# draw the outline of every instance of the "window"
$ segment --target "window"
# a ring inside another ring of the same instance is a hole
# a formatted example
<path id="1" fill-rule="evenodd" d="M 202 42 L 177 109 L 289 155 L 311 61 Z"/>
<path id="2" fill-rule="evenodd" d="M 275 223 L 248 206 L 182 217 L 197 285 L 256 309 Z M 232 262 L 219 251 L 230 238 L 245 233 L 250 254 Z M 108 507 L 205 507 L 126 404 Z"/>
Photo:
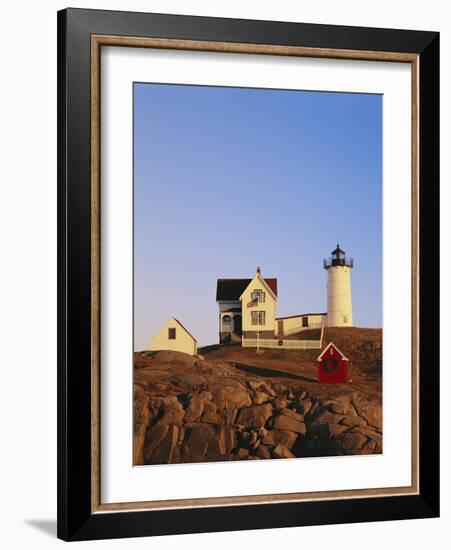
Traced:
<path id="1" fill-rule="evenodd" d="M 231 324 L 232 320 L 231 316 L 227 315 L 225 315 L 224 317 L 223 315 L 222 322 L 223 330 L 226 331 L 230 331 L 231 329 Z"/>
<path id="2" fill-rule="evenodd" d="M 175 340 L 176 338 L 176 328 L 168 328 L 168 339 L 171 340 Z"/>
<path id="3" fill-rule="evenodd" d="M 265 303 L 265 292 L 264 292 L 260 289 L 254 289 L 256 290 L 252 291 L 251 296 L 252 301 L 256 300 L 257 301 L 260 303 Z"/>
<path id="4" fill-rule="evenodd" d="M 304 317 L 302 317 L 302 327 L 307 327 L 309 326 L 308 317 L 306 316 Z"/>
<path id="5" fill-rule="evenodd" d="M 252 311 L 251 314 L 251 324 L 254 325 L 265 325 L 265 316 L 266 312 L 264 311 Z"/>

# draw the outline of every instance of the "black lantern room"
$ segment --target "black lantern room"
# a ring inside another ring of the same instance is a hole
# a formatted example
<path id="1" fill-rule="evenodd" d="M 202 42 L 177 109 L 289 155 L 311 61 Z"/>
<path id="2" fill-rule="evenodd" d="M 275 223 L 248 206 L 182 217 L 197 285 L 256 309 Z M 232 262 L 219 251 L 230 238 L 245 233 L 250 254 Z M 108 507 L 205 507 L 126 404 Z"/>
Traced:
<path id="1" fill-rule="evenodd" d="M 346 266 L 352 268 L 353 266 L 353 258 L 347 258 L 345 251 L 340 248 L 339 244 L 337 244 L 336 248 L 331 252 L 331 256 L 328 260 L 324 260 L 324 268 L 327 269 L 331 267 L 340 266 Z"/>

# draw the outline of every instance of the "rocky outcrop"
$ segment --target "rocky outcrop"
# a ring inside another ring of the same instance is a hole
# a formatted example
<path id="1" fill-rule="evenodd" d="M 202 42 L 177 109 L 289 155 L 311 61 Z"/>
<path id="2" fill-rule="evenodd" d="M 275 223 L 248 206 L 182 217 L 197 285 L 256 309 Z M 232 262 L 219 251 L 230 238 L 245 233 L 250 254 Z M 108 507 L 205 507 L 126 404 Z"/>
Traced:
<path id="1" fill-rule="evenodd" d="M 264 376 L 248 375 L 231 362 L 211 360 L 166 352 L 159 352 L 138 358 L 139 366 L 135 369 L 134 452 L 134 464 L 156 464 L 213 461 L 279 459 L 314 456 L 333 456 L 351 454 L 373 454 L 382 452 L 382 413 L 380 401 L 369 399 L 350 385 L 337 390 L 332 387 L 326 396 L 317 394 L 297 379 L 286 379 L 283 383 Z"/>

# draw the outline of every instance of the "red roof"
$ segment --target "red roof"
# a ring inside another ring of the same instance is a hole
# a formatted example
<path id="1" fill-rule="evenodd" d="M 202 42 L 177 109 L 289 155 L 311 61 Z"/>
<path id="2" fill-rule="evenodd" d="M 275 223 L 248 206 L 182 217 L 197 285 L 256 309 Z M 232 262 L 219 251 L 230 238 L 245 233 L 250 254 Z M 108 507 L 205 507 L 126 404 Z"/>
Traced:
<path id="1" fill-rule="evenodd" d="M 277 295 L 277 278 L 264 278 L 265 281 L 271 289 L 275 295 L 276 297 Z"/>
<path id="2" fill-rule="evenodd" d="M 343 360 L 349 361 L 349 360 L 346 356 L 338 347 L 333 341 L 330 341 L 325 347 L 317 358 L 317 361 L 320 361 L 328 349 L 332 347 L 335 351 L 337 353 L 341 356 Z"/>

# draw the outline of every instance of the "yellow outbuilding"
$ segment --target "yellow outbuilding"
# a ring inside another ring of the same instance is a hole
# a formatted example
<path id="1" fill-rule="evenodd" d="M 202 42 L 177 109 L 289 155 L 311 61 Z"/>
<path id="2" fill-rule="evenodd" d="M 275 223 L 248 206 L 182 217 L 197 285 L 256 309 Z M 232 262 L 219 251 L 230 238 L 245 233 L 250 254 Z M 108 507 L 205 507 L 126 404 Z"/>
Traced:
<path id="1" fill-rule="evenodd" d="M 152 351 L 176 351 L 185 353 L 191 355 L 197 355 L 197 341 L 185 327 L 175 318 L 170 318 L 163 326 L 153 337 L 151 340 L 150 349 Z"/>

